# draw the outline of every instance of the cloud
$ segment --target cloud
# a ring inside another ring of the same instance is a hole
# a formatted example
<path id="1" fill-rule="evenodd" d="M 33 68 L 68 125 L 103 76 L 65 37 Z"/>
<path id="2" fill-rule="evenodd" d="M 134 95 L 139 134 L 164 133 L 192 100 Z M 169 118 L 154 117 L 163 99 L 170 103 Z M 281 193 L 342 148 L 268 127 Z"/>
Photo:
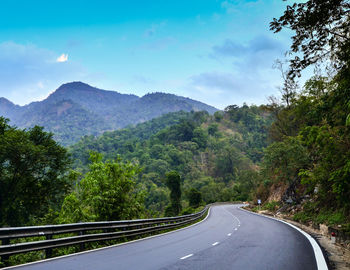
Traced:
<path id="1" fill-rule="evenodd" d="M 228 0 L 221 2 L 221 8 L 223 8 L 228 14 L 235 13 L 240 11 L 240 7 L 238 6 L 245 5 L 250 5 L 253 3 L 259 2 L 259 0 Z"/>
<path id="2" fill-rule="evenodd" d="M 220 56 L 233 56 L 240 55 L 240 53 L 245 51 L 247 49 L 242 45 L 234 42 L 230 39 L 226 39 L 222 45 L 216 45 L 212 47 L 213 51 L 213 54 L 211 55 Z"/>
<path id="3" fill-rule="evenodd" d="M 55 60 L 58 62 L 64 62 L 68 61 L 68 54 L 62 54 Z"/>
<path id="4" fill-rule="evenodd" d="M 80 80 L 84 80 L 88 74 L 81 65 L 73 61 L 67 61 L 63 63 L 57 62 L 57 52 L 52 51 L 44 48 L 40 48 L 32 44 L 20 44 L 10 41 L 1 43 L 0 44 L 0 97 L 5 97 L 17 104 L 23 105 L 42 98 L 55 89 L 62 83 L 69 81 Z"/>
<path id="5" fill-rule="evenodd" d="M 145 30 L 144 35 L 146 37 L 151 37 L 155 35 L 157 31 L 158 31 L 166 25 L 168 23 L 165 21 L 163 21 L 159 23 L 158 24 L 154 23 L 147 29 Z"/>
<path id="6" fill-rule="evenodd" d="M 253 38 L 247 42 L 240 43 L 228 38 L 218 45 L 212 46 L 209 58 L 217 60 L 222 68 L 218 68 L 209 72 L 203 72 L 189 77 L 187 83 L 183 88 L 188 92 L 190 92 L 192 97 L 222 109 L 227 106 L 232 104 L 236 104 L 240 105 L 244 102 L 257 104 L 261 104 L 267 102 L 267 97 L 273 94 L 275 95 L 279 92 L 277 88 L 281 83 L 281 79 L 279 71 L 273 68 L 274 60 L 282 57 L 287 48 L 283 43 L 268 36 L 261 35 Z"/>
<path id="7" fill-rule="evenodd" d="M 234 41 L 230 39 L 226 39 L 221 45 L 216 45 L 212 47 L 212 56 L 237 57 L 242 57 L 242 55 L 255 54 L 262 52 L 266 52 L 277 51 L 279 52 L 284 50 L 283 44 L 277 40 L 264 35 L 261 35 L 254 38 L 245 44 L 239 43 Z"/>
<path id="8" fill-rule="evenodd" d="M 132 83 L 150 84 L 154 84 L 156 82 L 152 79 L 141 75 L 135 75 L 134 77 L 133 75 Z"/>
<path id="9" fill-rule="evenodd" d="M 153 41 L 145 43 L 137 47 L 138 48 L 146 50 L 155 51 L 163 50 L 174 44 L 177 40 L 174 38 L 170 36 L 162 38 L 158 39 L 157 39 Z"/>
<path id="10" fill-rule="evenodd" d="M 239 86 L 231 73 L 215 72 L 207 72 L 205 73 L 200 73 L 202 74 L 192 76 L 189 78 L 192 86 L 196 88 L 197 90 L 201 91 L 207 89 L 211 89 L 211 91 L 217 94 L 222 93 L 226 91 L 236 91 Z"/>
<path id="11" fill-rule="evenodd" d="M 267 101 L 267 97 L 278 92 L 276 87 L 279 85 L 279 74 L 274 72 L 269 76 L 262 76 L 258 74 L 245 73 L 244 71 L 240 72 L 222 72 L 215 71 L 211 72 L 207 72 L 198 74 L 190 77 L 188 83 L 183 89 L 194 98 L 200 100 L 223 110 L 228 105 L 236 104 L 241 105 L 245 102 L 249 104 L 261 104 Z"/>

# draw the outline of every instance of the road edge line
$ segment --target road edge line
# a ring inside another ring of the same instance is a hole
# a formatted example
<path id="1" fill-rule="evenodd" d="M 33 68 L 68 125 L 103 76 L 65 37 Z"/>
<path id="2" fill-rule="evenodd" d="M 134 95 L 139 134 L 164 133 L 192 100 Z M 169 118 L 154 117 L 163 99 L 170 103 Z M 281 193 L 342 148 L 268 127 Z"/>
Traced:
<path id="1" fill-rule="evenodd" d="M 277 219 L 277 218 L 264 215 L 250 211 L 240 208 L 239 209 L 246 212 L 267 218 L 286 224 L 295 229 L 304 235 L 309 241 L 313 249 L 315 258 L 316 259 L 317 269 L 320 270 L 328 270 L 328 266 L 326 262 L 326 260 L 321 249 L 321 248 L 314 238 L 306 232 L 294 225 L 287 222 L 283 220 Z"/>
<path id="2" fill-rule="evenodd" d="M 23 267 L 35 264 L 44 263 L 50 261 L 57 260 L 73 256 L 80 255 L 87 253 L 98 251 L 119 246 L 126 245 L 132 243 L 150 239 L 153 238 L 162 236 L 176 232 L 190 228 L 199 224 L 205 221 L 210 215 L 211 207 L 213 206 L 210 206 L 207 213 L 206 217 L 202 220 L 191 225 L 183 228 L 172 230 L 172 231 L 154 235 L 147 237 L 126 242 L 113 245 L 85 251 L 69 254 L 52 258 L 44 259 L 45 260 L 36 261 L 18 265 L 1 268 L 1 270 L 12 269 Z"/>

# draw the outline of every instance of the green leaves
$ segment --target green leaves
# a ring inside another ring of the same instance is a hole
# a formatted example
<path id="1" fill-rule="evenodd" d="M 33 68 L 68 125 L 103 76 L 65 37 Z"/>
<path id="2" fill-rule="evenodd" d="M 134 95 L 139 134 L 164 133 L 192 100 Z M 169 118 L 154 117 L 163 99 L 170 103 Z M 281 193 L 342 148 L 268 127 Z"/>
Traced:
<path id="1" fill-rule="evenodd" d="M 348 61 L 348 53 L 350 42 L 348 34 L 350 23 L 348 14 L 349 12 L 349 4 L 348 0 L 310 0 L 303 3 L 296 3 L 292 5 L 288 5 L 283 15 L 278 19 L 274 19 L 270 24 L 270 29 L 276 33 L 285 28 L 295 31 L 293 38 L 292 36 L 293 43 L 291 46 L 291 52 L 297 54 L 294 58 L 290 59 L 290 63 L 291 71 L 289 75 L 293 78 L 300 75 L 300 71 L 313 64 L 320 62 L 325 59 L 332 59 L 332 65 L 338 68 L 344 67 Z"/>
<path id="2" fill-rule="evenodd" d="M 170 204 L 167 208 L 165 212 L 166 217 L 167 216 L 177 216 L 180 212 L 182 207 L 181 206 L 181 179 L 179 174 L 175 171 L 172 171 L 166 174 L 166 184 L 167 186 L 170 190 Z"/>
<path id="3" fill-rule="evenodd" d="M 67 153 L 65 149 L 57 144 L 52 138 L 52 134 L 44 132 L 43 128 L 35 126 L 27 131 L 14 128 L 9 126 L 6 119 L 0 117 L 0 190 L 1 194 L 0 199 L 0 226 L 19 226 L 34 223 L 48 212 L 49 208 L 56 208 L 61 202 L 65 194 L 69 189 L 71 185 L 71 180 L 68 175 L 69 161 Z"/>
<path id="4" fill-rule="evenodd" d="M 276 183 L 277 182 L 291 183 L 298 174 L 299 170 L 306 167 L 309 161 L 307 153 L 305 148 L 298 137 L 287 137 L 281 142 L 276 142 L 270 145 L 266 148 L 265 153 L 262 164 L 263 167 L 262 170 L 266 178 L 274 178 Z"/>
<path id="5" fill-rule="evenodd" d="M 85 174 L 84 178 L 78 183 L 74 192 L 66 197 L 63 204 L 60 215 L 60 221 L 64 223 L 87 221 L 98 221 L 117 220 L 138 218 L 142 215 L 143 205 L 143 192 L 137 193 L 135 180 L 140 171 L 139 166 L 130 162 L 123 162 L 120 157 L 113 161 L 102 162 L 102 155 L 95 152 L 91 152 L 90 157 L 91 162 L 89 171 Z"/>
<path id="6" fill-rule="evenodd" d="M 348 114 L 346 118 L 346 123 L 345 124 L 346 126 L 350 126 L 350 114 Z M 349 111 L 350 109 L 350 100 L 347 104 Z"/>

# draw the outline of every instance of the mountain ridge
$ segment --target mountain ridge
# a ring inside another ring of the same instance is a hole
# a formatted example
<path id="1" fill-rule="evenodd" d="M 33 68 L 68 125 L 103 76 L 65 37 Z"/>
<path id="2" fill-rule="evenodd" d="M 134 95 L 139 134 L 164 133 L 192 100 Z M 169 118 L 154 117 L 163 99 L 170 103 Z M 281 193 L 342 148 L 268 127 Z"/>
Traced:
<path id="1" fill-rule="evenodd" d="M 0 98 L 0 115 L 9 118 L 13 124 L 21 128 L 29 128 L 35 125 L 44 126 L 47 131 L 53 132 L 57 141 L 64 145 L 68 145 L 77 141 L 81 136 L 88 135 L 98 135 L 104 132 L 119 129 L 129 125 L 133 125 L 147 121 L 160 116 L 166 113 L 180 111 L 199 111 L 204 110 L 212 114 L 218 109 L 206 104 L 189 98 L 166 93 L 159 92 L 149 93 L 141 97 L 131 94 L 123 94 L 116 91 L 100 89 L 78 81 L 63 84 L 59 87 L 45 99 L 41 101 L 35 101 L 23 106 L 16 105 L 5 98 Z"/>

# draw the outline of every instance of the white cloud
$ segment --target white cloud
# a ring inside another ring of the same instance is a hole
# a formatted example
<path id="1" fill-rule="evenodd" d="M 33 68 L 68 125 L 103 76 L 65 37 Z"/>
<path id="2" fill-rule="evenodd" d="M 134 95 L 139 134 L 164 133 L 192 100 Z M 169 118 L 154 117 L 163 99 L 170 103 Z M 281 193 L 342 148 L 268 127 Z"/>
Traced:
<path id="1" fill-rule="evenodd" d="M 268 96 L 278 94 L 277 86 L 281 84 L 281 79 L 279 71 L 272 68 L 274 60 L 278 58 L 283 58 L 283 53 L 286 47 L 284 43 L 268 36 L 260 35 L 246 42 L 239 42 L 229 39 L 224 40 L 220 45 L 212 46 L 212 49 L 208 57 L 219 62 L 223 69 L 219 68 L 211 71 L 201 72 L 188 78 L 184 88 L 194 98 L 215 106 L 222 109 L 229 105 L 236 104 L 240 105 L 244 102 L 258 104 L 266 103 Z"/>
<path id="2" fill-rule="evenodd" d="M 39 81 L 37 84 L 37 86 L 41 89 L 45 88 L 44 87 L 44 85 L 42 81 Z"/>
<path id="3" fill-rule="evenodd" d="M 64 62 L 68 61 L 68 54 L 62 54 L 55 60 L 58 62 Z"/>
<path id="4" fill-rule="evenodd" d="M 278 92 L 276 87 L 280 82 L 279 74 L 270 69 L 262 74 L 257 73 L 251 74 L 246 70 L 239 72 L 220 72 L 216 71 L 201 73 L 190 77 L 188 83 L 184 87 L 184 89 L 192 98 L 197 99 L 221 109 L 224 109 L 226 106 L 234 104 L 241 105 L 245 102 L 249 104 L 261 104 L 267 102 L 267 97 Z"/>
<path id="5" fill-rule="evenodd" d="M 56 61 L 58 53 L 44 48 L 40 48 L 32 44 L 20 44 L 11 41 L 0 43 L 0 97 L 4 97 L 17 104 L 23 105 L 33 101 L 40 100 L 63 83 L 80 80 L 84 81 L 89 75 L 81 65 L 73 61 L 68 61 L 63 65 Z"/>

